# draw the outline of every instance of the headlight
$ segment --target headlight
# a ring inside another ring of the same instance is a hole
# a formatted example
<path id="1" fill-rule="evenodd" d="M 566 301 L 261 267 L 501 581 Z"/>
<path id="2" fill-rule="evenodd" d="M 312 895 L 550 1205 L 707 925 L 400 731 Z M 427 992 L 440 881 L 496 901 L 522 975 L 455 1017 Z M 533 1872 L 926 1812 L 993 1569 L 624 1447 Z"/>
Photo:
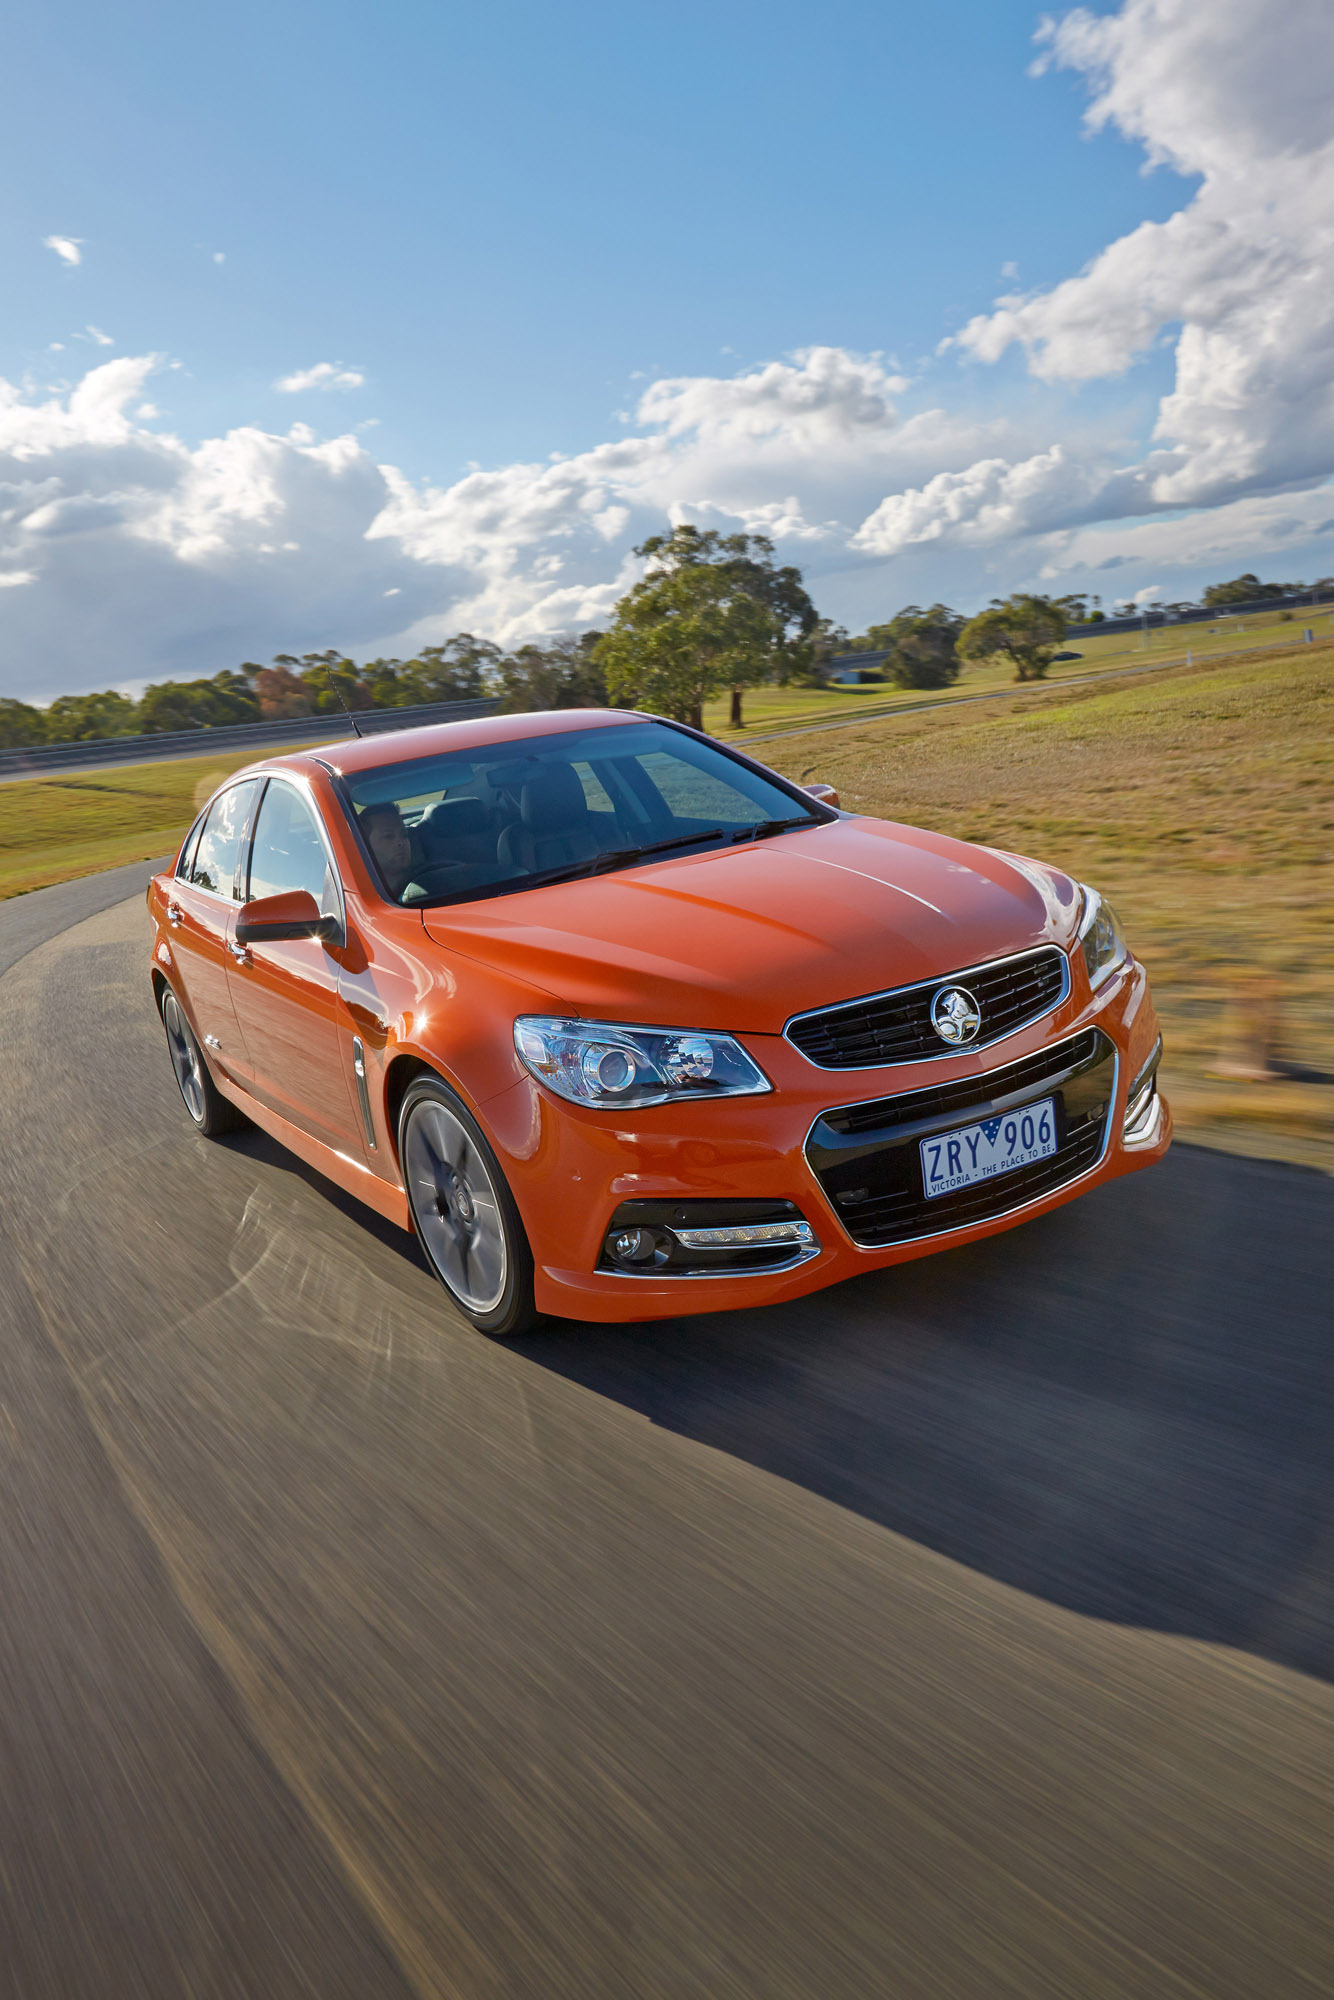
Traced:
<path id="1" fill-rule="evenodd" d="M 515 1049 L 529 1071 L 561 1096 L 573 1102 L 611 1108 L 649 1105 L 677 1099 L 758 1094 L 771 1091 L 771 1084 L 741 1046 L 730 1035 L 681 1030 L 631 1027 L 619 1024 L 534 1015 L 517 1019 L 514 1028 Z"/>
<path id="2" fill-rule="evenodd" d="M 1097 891 L 1082 884 L 1084 905 L 1080 926 L 1079 937 L 1091 988 L 1096 989 L 1129 957 L 1129 949 L 1114 910 Z"/>

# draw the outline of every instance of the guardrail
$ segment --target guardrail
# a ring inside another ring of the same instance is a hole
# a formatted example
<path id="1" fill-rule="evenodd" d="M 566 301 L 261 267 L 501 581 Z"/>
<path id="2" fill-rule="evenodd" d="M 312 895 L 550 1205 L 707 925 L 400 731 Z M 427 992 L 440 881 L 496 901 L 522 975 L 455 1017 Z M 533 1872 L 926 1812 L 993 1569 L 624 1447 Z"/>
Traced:
<path id="1" fill-rule="evenodd" d="M 216 727 L 199 727 L 185 731 L 52 744 L 0 750 L 0 779 L 25 777 L 53 771 L 159 760 L 251 748 L 258 756 L 268 749 L 285 745 L 297 746 L 353 735 L 352 724 L 342 711 L 298 718 Z M 498 697 L 393 709 L 357 710 L 357 722 L 363 734 L 375 734 L 467 719 L 489 713 L 499 707 Z"/>

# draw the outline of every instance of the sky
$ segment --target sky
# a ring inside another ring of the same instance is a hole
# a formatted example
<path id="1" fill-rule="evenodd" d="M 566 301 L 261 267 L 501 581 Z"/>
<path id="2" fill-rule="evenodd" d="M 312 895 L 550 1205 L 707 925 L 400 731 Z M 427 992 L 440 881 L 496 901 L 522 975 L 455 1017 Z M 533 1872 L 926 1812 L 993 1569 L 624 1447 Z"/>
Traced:
<path id="1" fill-rule="evenodd" d="M 938 597 L 967 612 L 1014 588 L 1172 601 L 1244 568 L 1283 579 L 1334 573 L 1334 110 L 1334 8 L 1319 0 L 1141 0 L 1045 15 L 1016 0 L 946 0 L 943 5 L 722 1 L 698 15 L 605 4 L 234 4 L 227 7 L 51 0 L 9 24 L 0 109 L 0 693 L 28 698 L 198 674 L 312 648 L 399 656 L 465 628 L 507 643 L 603 623 L 638 570 L 633 546 L 674 519 L 770 534 L 823 611 L 854 629 Z"/>

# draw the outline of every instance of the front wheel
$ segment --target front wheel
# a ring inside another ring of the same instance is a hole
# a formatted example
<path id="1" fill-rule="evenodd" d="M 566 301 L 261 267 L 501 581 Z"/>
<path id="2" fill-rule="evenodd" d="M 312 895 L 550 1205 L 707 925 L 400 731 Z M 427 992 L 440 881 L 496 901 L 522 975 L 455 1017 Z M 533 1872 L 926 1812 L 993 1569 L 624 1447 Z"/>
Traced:
<path id="1" fill-rule="evenodd" d="M 477 1330 L 496 1338 L 513 1338 L 529 1331 L 536 1322 L 532 1256 L 517 1208 L 497 1159 L 479 1126 L 459 1098 L 437 1078 L 422 1075 L 408 1088 L 399 1117 L 399 1155 L 414 1225 L 429 1262 L 458 1310 Z"/>

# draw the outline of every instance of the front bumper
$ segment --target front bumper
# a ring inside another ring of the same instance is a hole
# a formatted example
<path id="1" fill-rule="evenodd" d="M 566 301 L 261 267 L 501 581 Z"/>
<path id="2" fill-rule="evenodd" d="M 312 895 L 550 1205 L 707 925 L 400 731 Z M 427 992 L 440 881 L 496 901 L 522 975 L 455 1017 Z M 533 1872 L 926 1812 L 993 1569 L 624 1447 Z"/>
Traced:
<path id="1" fill-rule="evenodd" d="M 757 1306 L 807 1294 L 847 1277 L 996 1234 L 1163 1156 L 1171 1139 L 1170 1111 L 1144 1081 L 1161 1042 L 1144 969 L 1133 960 L 1093 996 L 1081 976 L 1049 1015 L 979 1053 L 856 1071 L 818 1069 L 780 1036 L 739 1035 L 775 1087 L 769 1096 L 662 1105 L 620 1116 L 566 1104 L 526 1080 L 489 1103 L 483 1114 L 523 1215 L 534 1257 L 538 1309 L 557 1316 L 615 1322 Z M 877 1135 L 882 1161 L 873 1172 L 840 1173 L 828 1116 L 919 1093 L 918 1105 L 939 1130 L 972 1122 L 993 1099 L 996 1071 L 1032 1077 L 1032 1098 L 1053 1089 L 1052 1077 L 1070 1070 L 1069 1046 L 1095 1045 L 1098 1057 L 1070 1087 L 1070 1117 L 1063 1116 L 1060 1157 L 1046 1175 L 1025 1170 L 995 1183 L 985 1203 L 933 1205 L 924 1220 L 912 1210 L 909 1160 L 926 1125 L 917 1116 Z M 627 1203 L 688 1201 L 792 1202 L 814 1230 L 820 1250 L 783 1268 L 664 1276 L 607 1270 L 602 1247 L 612 1218 Z M 1144 1101 L 1129 1135 L 1124 1130 L 1128 1101 L 1137 1090 Z M 864 1188 L 872 1202 L 861 1206 L 837 1198 Z M 864 1225 L 877 1199 L 880 1229 Z"/>

